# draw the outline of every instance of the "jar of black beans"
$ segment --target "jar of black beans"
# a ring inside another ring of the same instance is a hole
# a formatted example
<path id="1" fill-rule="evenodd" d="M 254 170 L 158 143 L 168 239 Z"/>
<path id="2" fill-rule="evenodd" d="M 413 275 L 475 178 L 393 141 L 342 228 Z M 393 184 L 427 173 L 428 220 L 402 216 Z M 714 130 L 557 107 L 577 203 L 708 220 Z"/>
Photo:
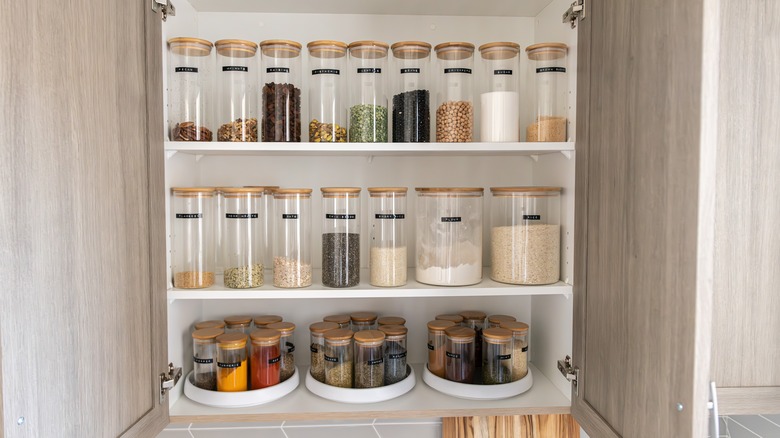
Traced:
<path id="1" fill-rule="evenodd" d="M 394 60 L 394 75 L 392 107 L 392 134 L 393 142 L 430 142 L 430 88 L 427 80 L 430 61 L 431 44 L 418 41 L 404 41 L 392 45 Z"/>

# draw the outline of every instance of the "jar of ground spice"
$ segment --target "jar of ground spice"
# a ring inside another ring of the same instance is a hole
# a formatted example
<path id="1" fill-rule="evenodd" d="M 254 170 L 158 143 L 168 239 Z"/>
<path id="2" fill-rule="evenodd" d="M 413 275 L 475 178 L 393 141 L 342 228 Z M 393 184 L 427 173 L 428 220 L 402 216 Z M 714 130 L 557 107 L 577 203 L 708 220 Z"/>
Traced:
<path id="1" fill-rule="evenodd" d="M 407 278 L 406 206 L 407 187 L 372 187 L 368 189 L 370 200 L 370 255 L 369 260 L 370 284 L 379 287 L 396 287 L 406 284 Z"/>
<path id="2" fill-rule="evenodd" d="M 383 352 L 384 348 L 385 336 L 381 331 L 375 330 L 363 330 L 354 334 L 354 347 L 355 351 L 354 356 L 354 388 L 372 388 L 384 386 L 384 356 Z"/>
<path id="3" fill-rule="evenodd" d="M 210 320 L 206 321 L 202 321 L 198 322 L 193 325 L 194 330 L 198 330 L 210 328 L 217 328 L 224 329 L 225 325 L 224 321 L 218 320 Z"/>
<path id="4" fill-rule="evenodd" d="M 331 330 L 339 329 L 339 324 L 332 322 L 318 322 L 310 325 L 310 342 L 311 359 L 310 374 L 319 382 L 325 383 L 325 373 L 324 348 L 325 342 L 324 337 L 325 333 Z"/>
<path id="5" fill-rule="evenodd" d="M 483 349 L 484 355 L 482 369 L 482 375 L 483 385 L 510 383 L 512 380 L 513 364 L 512 360 L 513 350 L 513 342 L 512 331 L 505 329 L 496 327 L 485 329 L 482 334 L 483 340 Z"/>
<path id="6" fill-rule="evenodd" d="M 275 222 L 273 266 L 274 286 L 282 288 L 298 288 L 310 286 L 312 282 L 311 243 L 311 189 L 302 188 L 276 190 L 274 194 L 275 210 Z"/>
<path id="7" fill-rule="evenodd" d="M 254 288 L 262 286 L 264 282 L 264 258 L 263 225 L 266 219 L 263 214 L 263 188 L 243 188 L 221 188 L 224 215 L 221 217 L 223 234 L 222 239 L 222 260 L 224 264 L 223 278 L 225 287 L 239 289 Z"/>
<path id="8" fill-rule="evenodd" d="M 540 43 L 527 47 L 526 52 L 530 62 L 531 73 L 535 80 L 536 92 L 535 100 L 536 106 L 531 122 L 526 129 L 526 141 L 533 142 L 567 142 L 567 110 L 568 82 L 566 70 L 566 63 L 567 45 L 562 43 Z"/>
<path id="9" fill-rule="evenodd" d="M 256 59 L 257 43 L 236 39 L 226 39 L 214 42 L 217 54 L 217 98 L 216 103 L 219 128 L 218 132 L 217 141 L 232 142 L 258 142 L 257 121 L 257 101 L 256 88 L 257 80 Z"/>
<path id="10" fill-rule="evenodd" d="M 378 330 L 385 334 L 384 355 L 384 385 L 390 385 L 399 382 L 405 379 L 407 375 L 407 335 L 408 329 L 402 325 L 380 325 Z"/>
<path id="11" fill-rule="evenodd" d="M 329 385 L 344 388 L 353 388 L 353 353 L 352 342 L 354 333 L 348 329 L 334 329 L 325 333 L 325 351 L 324 355 L 325 367 L 325 383 Z"/>
<path id="12" fill-rule="evenodd" d="M 252 317 L 247 315 L 238 315 L 234 316 L 230 316 L 225 318 L 226 329 L 225 330 L 226 333 L 242 333 L 247 335 L 251 332 L 252 328 Z"/>
<path id="13" fill-rule="evenodd" d="M 428 334 L 428 362 L 427 366 L 429 371 L 438 377 L 445 378 L 446 342 L 445 330 L 451 327 L 459 326 L 455 322 L 444 320 L 435 320 L 427 322 Z"/>
<path id="14" fill-rule="evenodd" d="M 217 337 L 217 390 L 223 392 L 228 392 L 247 391 L 248 384 L 247 335 L 242 333 L 227 333 Z"/>
<path id="15" fill-rule="evenodd" d="M 172 249 L 171 253 L 173 277 L 173 286 L 177 288 L 205 288 L 214 285 L 214 231 L 216 226 L 215 207 L 216 196 L 214 188 L 172 188 L 172 195 L 171 214 L 173 218 L 171 242 Z"/>
<path id="16" fill-rule="evenodd" d="M 340 328 L 347 329 L 351 329 L 351 320 L 350 315 L 344 314 L 338 315 L 330 315 L 323 318 L 323 322 L 333 322 L 338 324 Z"/>
<path id="17" fill-rule="evenodd" d="M 350 315 L 352 331 L 357 332 L 367 330 L 377 330 L 377 321 L 378 317 L 376 313 L 372 312 L 355 312 Z"/>
<path id="18" fill-rule="evenodd" d="M 503 322 L 512 322 L 517 321 L 515 317 L 508 315 L 490 315 L 487 319 L 487 328 L 491 328 L 500 327 Z"/>
<path id="19" fill-rule="evenodd" d="M 478 311 L 464 311 L 459 314 L 464 318 L 463 325 L 474 330 L 476 338 L 475 347 L 476 359 L 477 357 L 476 366 L 481 367 L 483 357 L 482 344 L 482 332 L 485 327 L 485 321 L 487 316 L 484 312 Z"/>
<path id="20" fill-rule="evenodd" d="M 389 47 L 386 43 L 375 41 L 359 41 L 349 44 L 350 62 L 349 123 L 348 132 L 349 142 L 388 142 L 388 116 L 387 99 L 385 93 L 385 78 L 387 74 L 387 55 Z"/>
<path id="21" fill-rule="evenodd" d="M 321 189 L 323 200 L 322 251 L 322 284 L 327 287 L 340 288 L 358 286 L 360 279 L 360 187 L 327 187 Z"/>
<path id="22" fill-rule="evenodd" d="M 261 74 L 263 78 L 262 99 L 262 118 L 261 129 L 263 142 L 301 142 L 301 43 L 285 40 L 267 40 L 260 43 L 260 48 L 262 53 L 261 64 Z"/>
<path id="23" fill-rule="evenodd" d="M 267 325 L 267 329 L 273 329 L 279 331 L 280 335 L 280 346 L 282 359 L 281 364 L 281 382 L 285 381 L 291 377 L 295 371 L 295 365 L 294 356 L 295 346 L 293 340 L 294 331 L 296 327 L 294 323 L 288 322 L 279 322 Z"/>
<path id="24" fill-rule="evenodd" d="M 513 336 L 512 370 L 512 381 L 520 380 L 526 376 L 528 372 L 528 357 L 529 341 L 528 343 L 529 328 L 528 324 L 521 322 L 503 322 L 500 327 L 511 331 Z"/>
<path id="25" fill-rule="evenodd" d="M 427 43 L 418 41 L 405 41 L 396 43 L 391 46 L 394 62 L 393 69 L 394 73 L 392 107 L 392 130 L 393 142 L 430 142 L 430 95 L 429 74 L 431 45 Z"/>
<path id="26" fill-rule="evenodd" d="M 448 380 L 461 383 L 474 383 L 475 371 L 475 338 L 476 334 L 473 329 L 466 327 L 450 327 L 445 330 L 446 337 L 445 366 L 445 375 Z"/>
<path id="27" fill-rule="evenodd" d="M 384 325 L 399 325 L 401 326 L 405 325 L 406 320 L 402 317 L 392 316 L 385 316 L 377 318 L 377 325 L 380 327 Z"/>
<path id="28" fill-rule="evenodd" d="M 260 389 L 272 386 L 280 383 L 281 369 L 280 334 L 279 330 L 269 329 L 256 329 L 250 333 L 251 345 L 250 363 L 251 385 L 251 389 Z"/>
<path id="29" fill-rule="evenodd" d="M 436 320 L 440 320 L 451 321 L 455 323 L 457 325 L 463 325 L 463 317 L 459 315 L 455 314 L 440 314 L 435 317 Z"/>
<path id="30" fill-rule="evenodd" d="M 171 141 L 213 141 L 213 136 L 210 115 L 211 96 L 209 92 L 211 88 L 211 72 L 213 60 L 211 53 L 213 46 L 211 42 L 199 38 L 183 37 L 168 39 L 169 56 L 168 97 L 169 134 Z"/>
<path id="31" fill-rule="evenodd" d="M 309 142 L 347 142 L 346 105 L 347 45 L 341 41 L 323 40 L 309 42 L 307 46 L 309 53 L 309 66 L 311 73 L 309 80 Z"/>
<path id="32" fill-rule="evenodd" d="M 469 142 L 473 141 L 474 117 L 473 92 L 473 61 L 474 45 L 466 42 L 448 42 L 437 45 L 434 49 L 438 60 L 439 83 L 437 93 L 436 128 L 436 142 Z"/>
<path id="33" fill-rule="evenodd" d="M 215 391 L 217 390 L 216 364 L 217 360 L 217 337 L 225 333 L 222 328 L 213 327 L 196 330 L 192 333 L 193 343 L 193 360 L 194 364 L 193 373 L 193 384 L 198 387 L 203 389 Z"/>

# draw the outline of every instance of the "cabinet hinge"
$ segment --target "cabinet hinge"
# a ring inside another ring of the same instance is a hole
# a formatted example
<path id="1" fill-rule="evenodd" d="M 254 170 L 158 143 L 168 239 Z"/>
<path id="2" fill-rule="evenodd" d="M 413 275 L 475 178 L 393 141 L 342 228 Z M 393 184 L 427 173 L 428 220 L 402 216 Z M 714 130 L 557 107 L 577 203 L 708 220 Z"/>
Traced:
<path id="1" fill-rule="evenodd" d="M 162 21 L 167 21 L 167 16 L 175 16 L 175 8 L 173 4 L 168 0 L 151 0 L 152 4 L 152 11 L 156 13 L 161 12 Z"/>
<path id="2" fill-rule="evenodd" d="M 170 390 L 177 384 L 182 375 L 182 371 L 181 367 L 176 367 L 171 363 L 169 363 L 167 372 L 164 372 L 159 375 L 160 379 L 160 403 L 163 403 L 168 392 Z"/>
<path id="3" fill-rule="evenodd" d="M 558 360 L 557 365 L 558 369 L 563 376 L 572 383 L 575 395 L 579 395 L 578 394 L 579 368 L 573 366 L 571 356 L 567 355 L 564 360 Z"/>
<path id="4" fill-rule="evenodd" d="M 570 23 L 571 27 L 575 28 L 578 20 L 582 20 L 586 18 L 585 11 L 585 7 L 584 0 L 575 0 L 563 15 L 562 19 L 563 23 Z"/>

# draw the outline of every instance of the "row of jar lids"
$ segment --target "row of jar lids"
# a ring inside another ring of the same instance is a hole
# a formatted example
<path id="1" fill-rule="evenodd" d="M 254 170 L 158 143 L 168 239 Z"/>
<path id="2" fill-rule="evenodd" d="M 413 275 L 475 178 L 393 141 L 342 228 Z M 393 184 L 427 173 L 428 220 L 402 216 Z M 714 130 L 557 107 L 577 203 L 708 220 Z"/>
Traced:
<path id="1" fill-rule="evenodd" d="M 223 320 L 214 320 L 202 321 L 194 324 L 194 331 L 210 328 L 226 328 L 245 327 L 250 325 L 254 321 L 255 327 L 265 327 L 271 324 L 287 324 L 284 326 L 277 326 L 275 327 L 287 329 L 291 331 L 295 329 L 295 324 L 290 322 L 283 322 L 283 318 L 278 315 L 263 315 L 254 317 L 247 315 L 228 316 Z M 376 322 L 380 325 L 403 325 L 407 322 L 403 317 L 393 316 L 387 316 L 379 317 L 375 312 L 354 312 L 350 314 L 329 315 L 322 319 L 325 322 L 333 322 L 339 324 L 346 324 L 352 321 L 357 322 Z"/>
<path id="2" fill-rule="evenodd" d="M 240 196 L 244 194 L 250 194 L 258 196 L 262 194 L 271 195 L 282 197 L 286 195 L 303 195 L 310 196 L 313 190 L 309 188 L 281 188 L 277 186 L 249 186 L 245 187 L 171 187 L 172 194 L 186 196 L 213 196 L 218 192 L 228 195 Z M 516 187 L 491 187 L 490 191 L 496 196 L 509 196 L 515 194 L 540 194 L 555 195 L 561 193 L 562 187 L 542 186 L 518 186 Z M 476 193 L 480 194 L 484 193 L 484 188 L 478 187 L 416 187 L 416 191 L 422 194 L 434 193 L 459 194 L 467 195 Z M 363 189 L 359 187 L 324 187 L 320 189 L 324 197 L 357 197 Z M 367 191 L 371 197 L 382 197 L 388 194 L 404 196 L 409 189 L 405 187 L 368 187 Z"/>

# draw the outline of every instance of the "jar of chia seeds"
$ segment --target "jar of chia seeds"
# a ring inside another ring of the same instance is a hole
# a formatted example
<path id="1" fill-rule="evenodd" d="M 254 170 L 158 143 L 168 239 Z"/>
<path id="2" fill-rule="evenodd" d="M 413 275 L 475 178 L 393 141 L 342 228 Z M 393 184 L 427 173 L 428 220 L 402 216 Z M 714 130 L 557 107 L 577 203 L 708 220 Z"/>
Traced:
<path id="1" fill-rule="evenodd" d="M 323 40 L 310 42 L 307 46 L 309 53 L 309 65 L 311 73 L 309 80 L 309 142 L 347 142 L 346 105 L 347 45 L 341 41 Z"/>
<path id="2" fill-rule="evenodd" d="M 395 287 L 404 285 L 407 281 L 407 253 L 406 230 L 406 199 L 407 187 L 372 187 L 368 189 L 370 200 L 370 255 L 369 260 L 370 284 L 379 287 Z"/>
<path id="3" fill-rule="evenodd" d="M 384 351 L 385 334 L 377 330 L 366 330 L 355 333 L 354 338 L 354 388 L 372 388 L 384 386 Z"/>
<path id="4" fill-rule="evenodd" d="M 334 329 L 325 333 L 325 351 L 324 355 L 325 367 L 325 383 L 331 386 L 346 388 L 353 388 L 353 354 L 352 341 L 354 333 L 350 330 L 346 329 Z"/>
<path id="5" fill-rule="evenodd" d="M 350 62 L 349 128 L 349 142 L 367 142 L 371 143 L 388 141 L 388 110 L 387 99 L 385 95 L 385 78 L 387 74 L 387 57 L 389 46 L 385 43 L 377 41 L 357 41 L 349 44 Z"/>
<path id="6" fill-rule="evenodd" d="M 261 136 L 263 142 L 301 142 L 301 50 L 302 46 L 298 42 L 286 40 L 267 40 L 260 43 L 261 55 L 261 73 L 264 85 L 261 92 L 262 100 L 261 106 L 262 110 Z"/>
<path id="7" fill-rule="evenodd" d="M 497 327 L 484 330 L 482 335 L 483 341 L 483 345 L 482 349 L 484 353 L 482 368 L 482 375 L 483 385 L 510 383 L 512 380 L 512 365 L 513 342 L 512 331 Z"/>
<path id="8" fill-rule="evenodd" d="M 357 187 L 329 187 L 321 189 L 323 201 L 322 252 L 322 281 L 324 286 L 336 288 L 340 288 L 357 286 L 360 281 L 360 195 L 361 189 Z"/>
<path id="9" fill-rule="evenodd" d="M 568 86 L 566 56 L 568 47 L 566 44 L 553 42 L 535 44 L 525 49 L 528 57 L 532 76 L 535 80 L 535 108 L 532 119 L 526 129 L 526 142 L 567 142 L 567 108 Z"/>
<path id="10" fill-rule="evenodd" d="M 377 321 L 378 317 L 376 313 L 372 312 L 355 312 L 350 315 L 351 323 L 352 330 L 356 332 L 366 330 L 376 330 L 378 326 Z"/>
<path id="11" fill-rule="evenodd" d="M 173 276 L 173 286 L 177 288 L 205 288 L 213 285 L 215 279 L 214 272 L 215 256 L 216 252 L 213 245 L 214 231 L 217 223 L 215 216 L 215 188 L 172 188 L 171 214 L 172 218 L 171 257 Z"/>
<path id="12" fill-rule="evenodd" d="M 450 327 L 445 330 L 446 337 L 445 368 L 446 379 L 451 381 L 470 384 L 474 382 L 475 372 L 475 330 L 465 327 Z"/>
<path id="13" fill-rule="evenodd" d="M 378 330 L 385 334 L 384 353 L 384 385 L 390 385 L 399 382 L 405 379 L 407 375 L 407 337 L 408 329 L 402 325 L 380 325 Z"/>
<path id="14" fill-rule="evenodd" d="M 455 322 L 443 320 L 436 320 L 427 322 L 428 334 L 428 361 L 427 366 L 429 371 L 438 377 L 445 378 L 446 346 L 446 337 L 445 330 L 451 327 L 458 326 Z"/>
<path id="15" fill-rule="evenodd" d="M 434 48 L 438 62 L 438 71 L 439 83 L 437 93 L 436 126 L 436 142 L 473 142 L 474 116 L 473 93 L 473 61 L 474 45 L 466 42 L 446 42 L 438 45 Z"/>
<path id="16" fill-rule="evenodd" d="M 318 322 L 310 325 L 310 343 L 311 359 L 310 374 L 319 382 L 325 383 L 325 372 L 324 349 L 325 342 L 324 337 L 325 333 L 331 330 L 335 330 L 340 328 L 338 324 L 333 322 Z"/>
<path id="17" fill-rule="evenodd" d="M 294 323 L 290 322 L 278 322 L 265 326 L 269 329 L 279 330 L 280 336 L 281 366 L 280 372 L 281 376 L 280 379 L 283 382 L 290 378 L 295 372 L 295 367 L 294 354 L 295 348 L 293 336 L 296 327 Z"/>
<path id="18" fill-rule="evenodd" d="M 430 142 L 430 90 L 429 77 L 431 45 L 420 41 L 405 41 L 396 43 L 391 46 L 394 61 L 393 70 L 394 74 L 392 108 L 392 130 L 393 142 Z"/>
<path id="19" fill-rule="evenodd" d="M 211 42 L 199 38 L 183 37 L 168 39 L 169 58 L 168 63 L 169 67 L 168 84 L 168 103 L 169 137 L 171 141 L 202 141 L 209 142 L 213 140 L 213 135 L 210 117 L 211 91 L 211 72 L 213 60 L 211 54 L 213 46 Z"/>
<path id="20" fill-rule="evenodd" d="M 193 384 L 200 388 L 213 391 L 217 390 L 216 364 L 217 348 L 216 338 L 225 333 L 222 328 L 213 327 L 196 330 L 192 333 L 193 345 Z"/>

